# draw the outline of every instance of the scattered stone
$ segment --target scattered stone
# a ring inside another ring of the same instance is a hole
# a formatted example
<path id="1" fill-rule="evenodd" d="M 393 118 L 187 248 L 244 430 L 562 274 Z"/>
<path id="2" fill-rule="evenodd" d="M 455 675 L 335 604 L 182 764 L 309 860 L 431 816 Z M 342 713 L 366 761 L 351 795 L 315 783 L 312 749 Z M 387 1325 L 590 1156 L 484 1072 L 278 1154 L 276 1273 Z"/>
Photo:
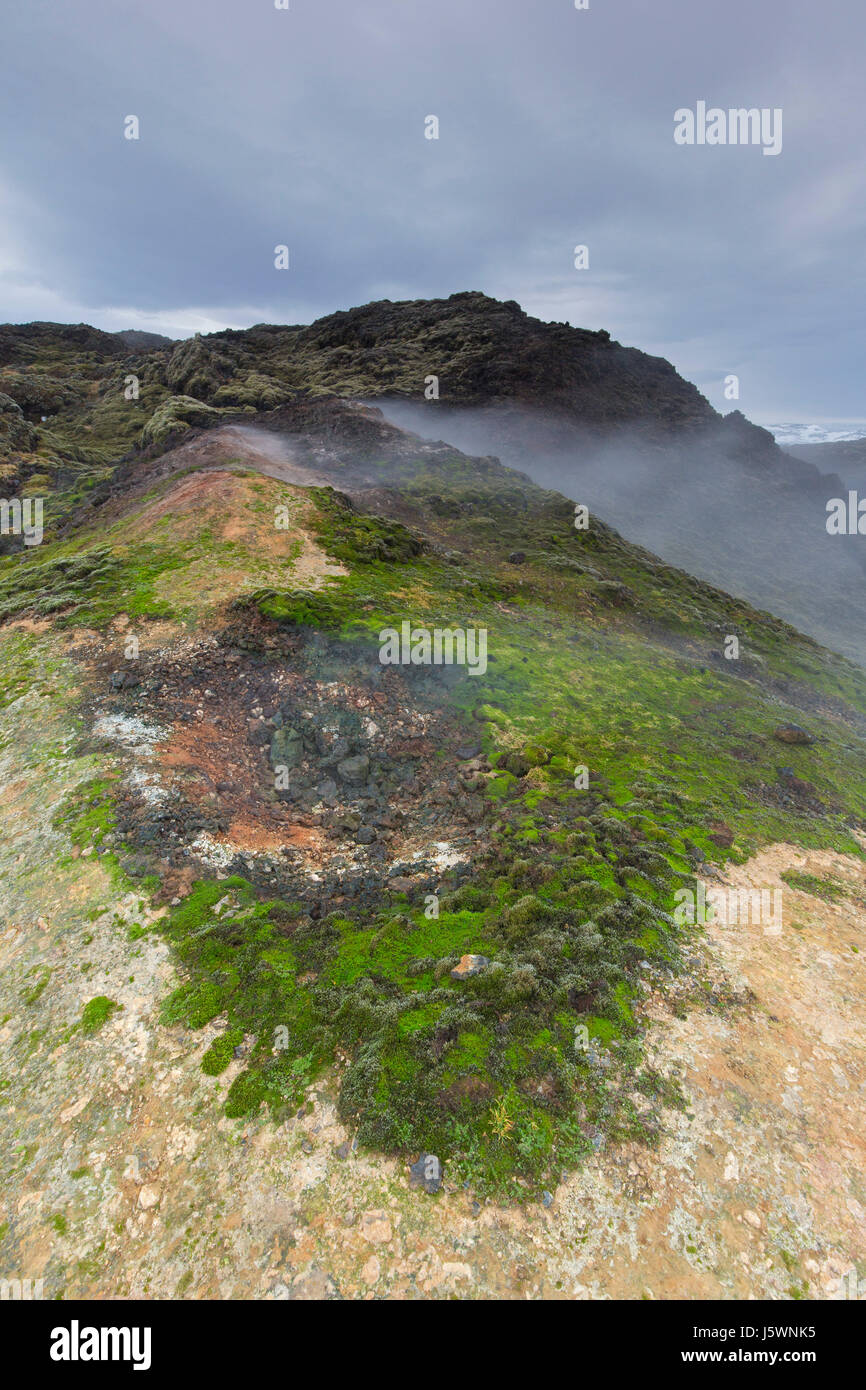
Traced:
<path id="1" fill-rule="evenodd" d="M 517 550 L 508 555 L 507 559 L 509 564 L 520 565 L 526 562 L 526 552 Z"/>
<path id="2" fill-rule="evenodd" d="M 437 1155 L 422 1152 L 416 1162 L 410 1165 L 409 1170 L 410 1176 L 409 1181 L 411 1187 L 421 1187 L 428 1193 L 432 1195 L 440 1190 L 442 1183 L 442 1165 Z"/>
<path id="3" fill-rule="evenodd" d="M 355 786 L 364 784 L 367 780 L 370 768 L 370 759 L 365 753 L 351 757 L 345 758 L 338 763 L 337 771 L 342 780 L 348 784 Z"/>
<path id="4" fill-rule="evenodd" d="M 455 1262 L 443 1261 L 442 1268 L 443 1275 L 447 1278 L 451 1278 L 464 1279 L 471 1282 L 473 1278 L 472 1272 L 470 1266 L 465 1262 Z"/>
<path id="5" fill-rule="evenodd" d="M 374 1285 L 379 1279 L 381 1270 L 380 1263 L 375 1255 L 369 1258 L 364 1265 L 361 1272 L 362 1278 L 368 1286 Z"/>
<path id="6" fill-rule="evenodd" d="M 796 724 L 784 724 L 774 730 L 773 737 L 782 742 L 793 745 L 809 745 L 815 742 L 814 738 L 807 730 Z"/>
<path id="7" fill-rule="evenodd" d="M 392 1238 L 392 1227 L 383 1210 L 375 1210 L 366 1212 L 361 1217 L 361 1235 L 370 1243 L 376 1245 L 388 1243 Z"/>
<path id="8" fill-rule="evenodd" d="M 128 671 L 114 671 L 110 677 L 110 688 L 114 691 L 119 691 L 123 689 L 132 689 L 137 687 L 141 684 L 140 677 L 135 673 Z"/>
<path id="9" fill-rule="evenodd" d="M 143 1210 L 147 1210 L 152 1208 L 157 1205 L 160 1199 L 160 1192 L 157 1186 L 150 1184 L 146 1184 L 141 1187 L 139 1194 L 139 1203 Z"/>
<path id="10" fill-rule="evenodd" d="M 459 964 L 451 970 L 450 974 L 452 979 L 460 981 L 482 973 L 490 964 L 489 958 L 476 954 L 466 954 L 461 957 Z"/>

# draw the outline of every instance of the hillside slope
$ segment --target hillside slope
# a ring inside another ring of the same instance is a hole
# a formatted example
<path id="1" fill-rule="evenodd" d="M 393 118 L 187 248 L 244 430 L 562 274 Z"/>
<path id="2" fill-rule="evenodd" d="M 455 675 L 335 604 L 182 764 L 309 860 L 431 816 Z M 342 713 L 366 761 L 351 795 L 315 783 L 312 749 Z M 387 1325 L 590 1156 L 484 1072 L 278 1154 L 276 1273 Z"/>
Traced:
<path id="1" fill-rule="evenodd" d="M 439 1251 L 427 1291 L 446 1297 L 456 1278 L 477 1278 L 489 1293 L 520 1296 L 528 1252 L 509 1209 L 561 1197 L 560 1231 L 576 1251 L 581 1203 L 626 1216 L 613 1194 L 621 1164 L 650 1176 L 635 1197 L 662 1212 L 673 1196 L 653 1155 L 690 1143 L 691 1126 L 731 1128 L 702 1077 L 679 1066 L 710 1025 L 758 1046 L 750 1012 L 763 1006 L 677 906 L 776 841 L 803 848 L 790 892 L 856 893 L 866 812 L 866 674 L 785 625 L 631 545 L 596 516 L 577 530 L 574 505 L 497 462 L 409 436 L 368 407 L 321 396 L 182 433 L 175 447 L 131 456 L 39 548 L 0 559 L 0 904 L 3 1151 L 10 1156 L 0 1233 L 8 1266 L 45 1279 L 49 1292 L 254 1297 L 282 1282 L 303 1297 L 402 1285 L 396 1223 Z M 773 1228 L 771 1254 L 744 1266 L 724 1241 L 714 1256 L 718 1290 L 778 1294 L 819 1271 L 818 1295 L 852 1247 L 838 1212 L 855 1192 L 846 1166 L 821 1217 Z M 404 625 L 486 633 L 486 663 L 383 665 L 382 631 Z M 536 1291 L 581 1281 L 644 1296 L 590 1244 L 578 1265 L 547 1250 Z M 787 896 L 779 921 L 764 918 L 761 893 L 779 888 L 778 868 L 756 881 L 758 913 L 739 922 L 736 941 L 768 962 L 777 925 L 790 953 L 799 931 Z M 500 1244 L 454 1274 L 445 1251 L 481 1212 Z M 657 1288 L 696 1292 L 681 1231 Z M 798 1168 L 748 1199 L 779 1219 Z M 362 1216 L 357 1239 L 334 1230 L 333 1184 Z M 843 1006 L 856 1018 L 860 977 L 853 964 Z M 748 1140 L 761 1153 L 770 1132 L 756 1111 Z M 818 1162 L 822 1137 L 810 1129 L 807 1151 Z"/>

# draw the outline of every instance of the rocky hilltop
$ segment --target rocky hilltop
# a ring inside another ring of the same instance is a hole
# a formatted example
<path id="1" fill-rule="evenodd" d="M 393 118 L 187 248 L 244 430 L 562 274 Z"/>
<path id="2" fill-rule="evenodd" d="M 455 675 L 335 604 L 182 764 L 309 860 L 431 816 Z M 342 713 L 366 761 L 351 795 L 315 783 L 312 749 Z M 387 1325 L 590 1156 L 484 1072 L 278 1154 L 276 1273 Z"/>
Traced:
<path id="1" fill-rule="evenodd" d="M 297 383 L 345 395 L 423 398 L 425 376 L 437 375 L 441 399 L 455 405 L 478 405 L 495 401 L 560 407 L 582 422 L 609 425 L 629 421 L 665 431 L 698 426 L 714 417 L 714 412 L 694 386 L 680 378 L 670 363 L 612 341 L 608 332 L 590 332 L 562 323 L 545 323 L 528 315 L 514 301 L 500 302 L 478 292 L 463 292 L 442 300 L 396 302 L 382 301 L 328 316 L 303 329 L 283 329 L 263 325 L 244 332 L 213 335 L 243 360 L 249 352 L 278 380 L 287 381 L 299 370 Z"/>
<path id="2" fill-rule="evenodd" d="M 532 319 L 513 302 L 501 303 L 479 293 L 467 292 L 436 301 L 379 302 L 325 317 L 308 326 L 259 326 L 196 337 L 174 344 L 155 335 L 130 332 L 111 334 L 87 327 L 38 323 L 0 327 L 0 363 L 4 392 L 32 423 L 49 416 L 39 452 L 47 459 L 62 455 L 64 431 L 73 423 L 90 436 L 95 463 L 112 447 L 164 440 L 170 432 L 209 418 L 200 408 L 269 410 L 297 393 L 424 401 L 425 378 L 437 376 L 442 407 L 504 404 L 545 407 L 587 427 L 631 426 L 661 436 L 692 433 L 722 420 L 694 386 L 682 379 L 668 362 L 612 341 L 610 335 Z M 122 410 L 124 379 L 132 371 L 138 378 L 137 410 Z"/>

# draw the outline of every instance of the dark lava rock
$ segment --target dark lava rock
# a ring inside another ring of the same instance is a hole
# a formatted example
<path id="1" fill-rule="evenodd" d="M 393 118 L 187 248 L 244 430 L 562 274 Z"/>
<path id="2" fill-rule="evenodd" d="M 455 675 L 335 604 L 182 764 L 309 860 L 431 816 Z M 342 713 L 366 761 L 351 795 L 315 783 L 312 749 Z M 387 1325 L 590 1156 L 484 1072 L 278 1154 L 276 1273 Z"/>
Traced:
<path id="1" fill-rule="evenodd" d="M 364 784 L 368 778 L 370 766 L 370 759 L 365 753 L 351 757 L 345 758 L 337 765 L 337 771 L 342 780 L 350 785 L 356 786 Z"/>
<path id="2" fill-rule="evenodd" d="M 470 741 L 459 746 L 455 752 L 455 756 L 462 761 L 467 761 L 480 755 L 483 750 L 483 744 L 479 741 Z"/>
<path id="3" fill-rule="evenodd" d="M 337 784 L 330 778 L 326 778 L 316 789 L 321 799 L 327 801 L 331 801 L 337 796 Z"/>
<path id="4" fill-rule="evenodd" d="M 408 877 L 429 868 L 429 863 L 425 861 L 419 861 L 415 863 L 401 862 L 396 863 L 389 869 L 388 878 Z"/>
<path id="5" fill-rule="evenodd" d="M 508 555 L 508 563 L 515 565 L 519 565 L 525 563 L 526 559 L 526 553 L 522 551 L 515 551 Z"/>
<path id="6" fill-rule="evenodd" d="M 774 730 L 773 737 L 779 741 L 794 745 L 809 745 L 815 742 L 815 738 L 799 725 L 793 724 L 785 724 Z"/>
<path id="7" fill-rule="evenodd" d="M 376 832 L 373 827 L 362 825 L 357 831 L 354 838 L 357 844 L 368 845 L 373 843 L 376 839 Z"/>
<path id="8" fill-rule="evenodd" d="M 137 687 L 141 684 L 139 676 L 131 672 L 115 671 L 110 675 L 110 688 L 114 691 L 118 691 L 122 689 L 131 689 Z"/>
<path id="9" fill-rule="evenodd" d="M 410 1165 L 409 1169 L 410 1177 L 410 1187 L 422 1187 L 428 1194 L 434 1194 L 440 1190 L 442 1183 L 442 1166 L 438 1157 L 434 1154 L 428 1154 L 422 1152 L 416 1162 Z"/>
<path id="10" fill-rule="evenodd" d="M 272 768 L 282 765 L 290 768 L 298 765 L 303 760 L 303 742 L 302 735 L 295 729 L 289 726 L 284 726 L 274 732 L 270 745 L 270 761 Z"/>
<path id="11" fill-rule="evenodd" d="M 328 751 L 324 746 L 321 752 L 323 766 L 333 766 L 350 757 L 351 747 L 349 740 L 343 737 L 338 737 Z"/>

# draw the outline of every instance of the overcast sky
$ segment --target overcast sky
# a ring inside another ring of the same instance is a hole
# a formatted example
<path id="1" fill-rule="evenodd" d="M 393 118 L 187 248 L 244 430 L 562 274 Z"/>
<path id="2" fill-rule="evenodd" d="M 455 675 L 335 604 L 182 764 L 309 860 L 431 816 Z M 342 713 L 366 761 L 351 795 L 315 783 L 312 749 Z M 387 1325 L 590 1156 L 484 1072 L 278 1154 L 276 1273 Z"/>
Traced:
<path id="1" fill-rule="evenodd" d="M 263 321 L 297 323 L 377 298 L 437 297 L 467 288 L 518 301 L 531 314 L 609 331 L 618 340 L 666 357 L 725 411 L 724 377 L 740 377 L 740 409 L 757 420 L 863 419 L 866 415 L 863 291 L 866 218 L 864 66 L 866 7 L 858 0 L 596 0 L 583 12 L 570 0 L 290 0 L 287 12 L 268 0 L 28 0 L 5 11 L 0 96 L 0 320 L 85 321 L 107 329 L 142 327 L 176 336 Z M 757 146 L 675 144 L 674 111 L 707 106 L 783 109 L 783 151 L 774 157 Z M 290 270 L 273 267 L 277 244 L 290 246 Z M 589 247 L 589 270 L 574 269 L 576 244 Z M 140 139 L 123 138 L 128 115 L 139 117 Z M 424 138 L 428 115 L 439 117 L 439 140 Z"/>

